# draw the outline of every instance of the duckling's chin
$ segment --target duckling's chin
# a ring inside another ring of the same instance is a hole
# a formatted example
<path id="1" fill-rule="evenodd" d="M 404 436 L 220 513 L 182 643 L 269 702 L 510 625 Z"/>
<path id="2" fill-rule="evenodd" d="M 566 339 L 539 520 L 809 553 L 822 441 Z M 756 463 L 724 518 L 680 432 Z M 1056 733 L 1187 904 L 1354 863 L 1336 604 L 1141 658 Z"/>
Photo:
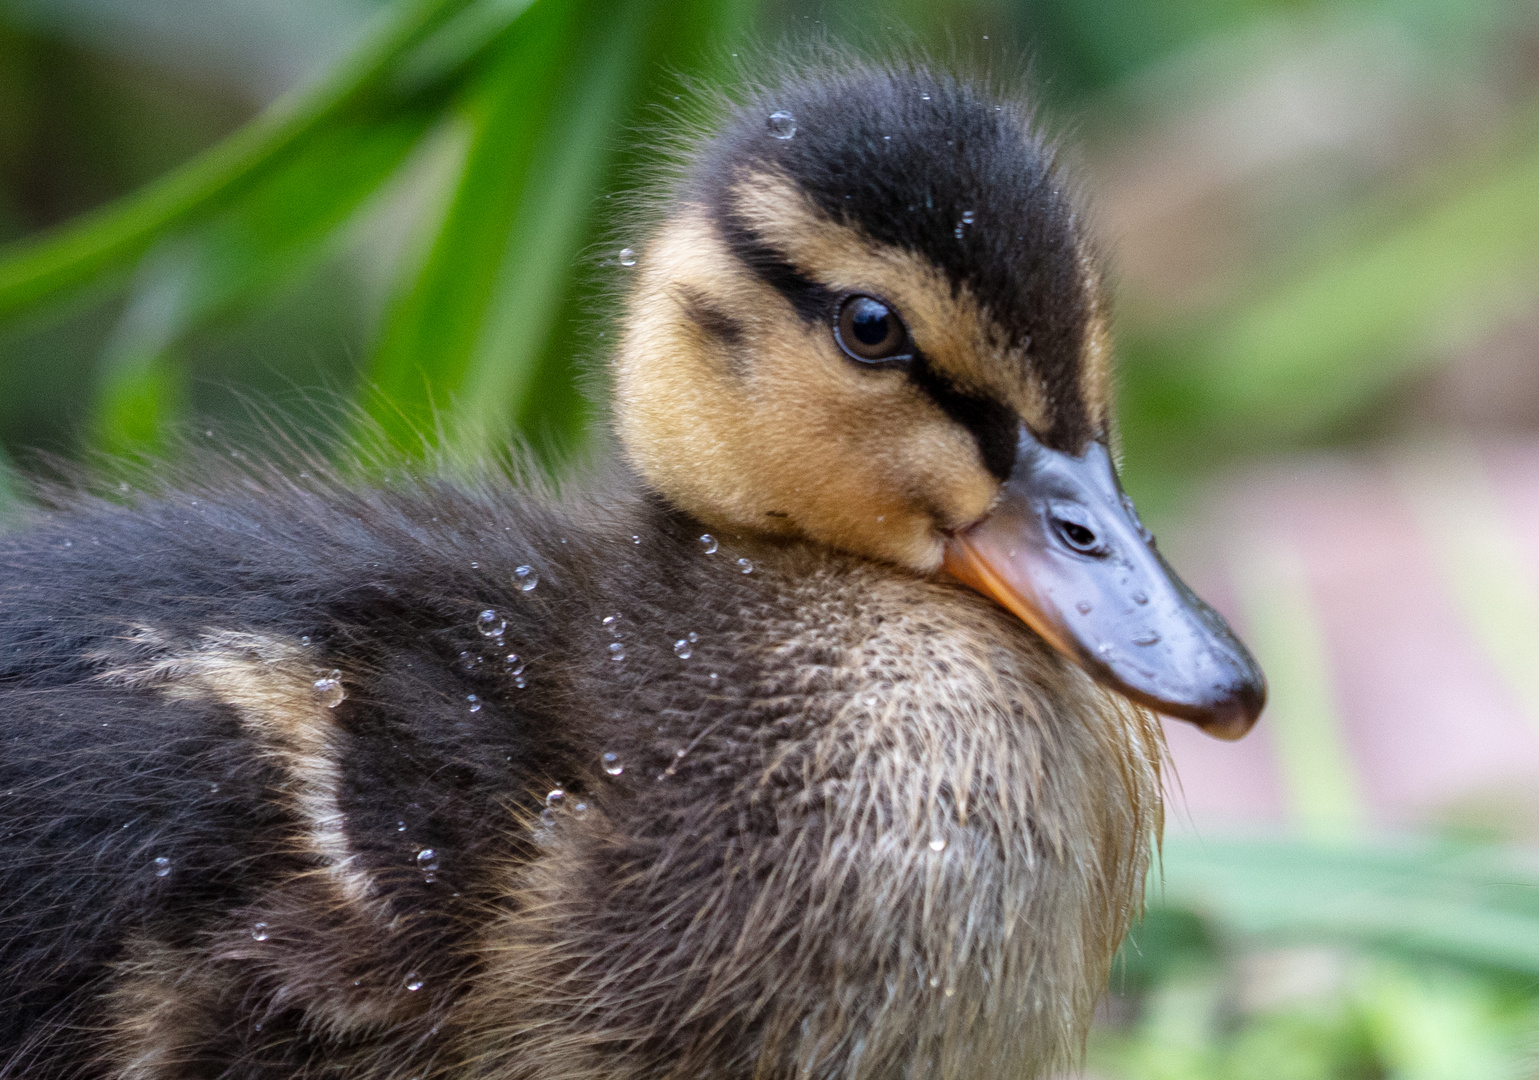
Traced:
<path id="1" fill-rule="evenodd" d="M 948 534 L 939 528 L 931 515 L 914 510 L 886 508 L 886 512 L 760 515 L 723 514 L 717 507 L 685 505 L 680 506 L 719 535 L 745 537 L 757 534 L 780 538 L 803 540 L 907 570 L 925 578 L 940 572 L 945 558 Z"/>

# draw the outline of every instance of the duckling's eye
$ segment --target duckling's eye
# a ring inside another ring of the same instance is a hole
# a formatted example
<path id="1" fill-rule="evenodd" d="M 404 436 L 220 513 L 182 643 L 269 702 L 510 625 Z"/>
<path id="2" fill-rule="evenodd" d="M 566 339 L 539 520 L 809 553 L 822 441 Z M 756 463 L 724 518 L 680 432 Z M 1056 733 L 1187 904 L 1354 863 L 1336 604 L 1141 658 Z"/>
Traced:
<path id="1" fill-rule="evenodd" d="M 835 322 L 835 337 L 842 350 L 853 359 L 865 363 L 870 363 L 905 357 L 911 350 L 907 330 L 900 317 L 884 303 L 870 296 L 856 294 L 845 298 L 840 305 Z"/>

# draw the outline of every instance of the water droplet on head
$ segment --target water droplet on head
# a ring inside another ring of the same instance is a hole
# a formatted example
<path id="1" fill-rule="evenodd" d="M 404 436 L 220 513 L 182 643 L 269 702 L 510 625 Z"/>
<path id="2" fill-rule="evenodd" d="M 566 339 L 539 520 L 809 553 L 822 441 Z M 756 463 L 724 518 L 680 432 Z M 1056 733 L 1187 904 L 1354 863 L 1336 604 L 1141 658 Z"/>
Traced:
<path id="1" fill-rule="evenodd" d="M 484 637 L 491 638 L 500 638 L 506 630 L 506 620 L 500 617 L 494 609 L 488 609 L 480 612 L 477 618 L 477 628 Z"/>
<path id="2" fill-rule="evenodd" d="M 339 669 L 334 669 L 327 674 L 313 683 L 313 688 L 323 705 L 329 709 L 334 709 L 346 699 L 346 692 L 342 685 L 341 678 L 341 673 Z"/>
<path id="3" fill-rule="evenodd" d="M 673 650 L 680 659 L 689 659 L 692 654 L 692 650 L 691 643 L 686 639 L 678 639 L 673 646 Z"/>
<path id="4" fill-rule="evenodd" d="M 413 992 L 420 990 L 424 984 L 422 978 L 415 972 L 411 972 L 406 975 L 404 985 L 407 990 Z"/>
<path id="5" fill-rule="evenodd" d="M 526 661 L 520 659 L 519 655 L 515 653 L 508 653 L 505 658 L 505 668 L 510 674 L 517 675 L 522 674 L 526 666 Z"/>
<path id="6" fill-rule="evenodd" d="M 962 238 L 964 227 L 959 223 L 954 229 L 954 237 L 959 240 Z"/>
<path id="7" fill-rule="evenodd" d="M 398 820 L 397 827 L 397 832 L 405 832 L 407 827 L 405 822 L 401 820 Z"/>
<path id="8" fill-rule="evenodd" d="M 1135 645 L 1142 646 L 1151 646 L 1157 644 L 1161 639 L 1157 631 L 1152 630 L 1145 630 L 1134 636 L 1132 640 Z"/>
<path id="9" fill-rule="evenodd" d="M 739 558 L 736 562 L 742 574 L 751 574 L 754 569 L 753 563 L 747 558 Z"/>
<path id="10" fill-rule="evenodd" d="M 641 543 L 641 539 L 639 535 L 632 535 L 631 540 L 633 544 L 638 545 Z"/>
<path id="11" fill-rule="evenodd" d="M 514 681 L 515 688 L 524 689 L 527 685 L 527 680 L 526 676 L 520 674 L 515 676 Z"/>
<path id="12" fill-rule="evenodd" d="M 1083 615 L 1089 614 L 1093 609 L 1092 604 L 1088 601 L 1081 600 L 1076 605 L 1076 609 Z"/>
<path id="13" fill-rule="evenodd" d="M 601 621 L 601 625 L 610 630 L 613 635 L 618 636 L 618 623 L 621 618 L 621 614 L 617 613 L 604 617 Z"/>
<path id="14" fill-rule="evenodd" d="M 922 100 L 927 101 L 931 100 L 931 96 L 927 93 L 921 93 Z"/>
<path id="15" fill-rule="evenodd" d="M 459 655 L 459 661 L 462 668 L 467 671 L 473 671 L 482 661 L 482 657 L 463 650 Z"/>
<path id="16" fill-rule="evenodd" d="M 943 993 L 945 997 L 949 998 L 954 996 L 956 992 L 955 988 L 952 986 L 948 986 L 944 988 Z"/>
<path id="17" fill-rule="evenodd" d="M 709 533 L 699 536 L 699 542 L 706 554 L 713 554 L 717 551 L 719 546 L 717 540 Z"/>
<path id="18" fill-rule="evenodd" d="M 961 216 L 961 223 L 964 225 L 970 225 L 974 223 L 975 217 L 974 211 L 969 210 L 963 212 Z"/>
<path id="19" fill-rule="evenodd" d="M 607 646 L 611 661 L 623 661 L 626 655 L 624 645 L 619 642 L 615 642 Z"/>
<path id="20" fill-rule="evenodd" d="M 626 247 L 621 249 L 618 254 L 618 260 L 620 265 L 627 268 L 635 266 L 637 262 L 637 257 L 633 249 Z"/>
<path id="21" fill-rule="evenodd" d="M 266 922 L 258 921 L 253 924 L 251 928 L 251 935 L 252 939 L 259 942 L 268 940 L 270 936 L 268 924 Z"/>
<path id="22" fill-rule="evenodd" d="M 863 703 L 867 706 L 875 706 L 878 702 L 878 696 L 875 694 L 868 694 L 863 699 Z"/>
<path id="23" fill-rule="evenodd" d="M 168 876 L 171 871 L 171 860 L 167 857 L 162 856 L 154 858 L 154 873 L 156 877 L 162 878 Z"/>
<path id="24" fill-rule="evenodd" d="M 622 774 L 624 770 L 624 766 L 620 763 L 617 753 L 610 751 L 602 754 L 603 771 L 610 776 L 618 776 Z"/>
<path id="25" fill-rule="evenodd" d="M 521 591 L 527 592 L 535 589 L 539 582 L 539 576 L 532 566 L 522 565 L 516 568 L 514 572 L 514 584 Z"/>
<path id="26" fill-rule="evenodd" d="M 555 788 L 548 793 L 545 800 L 547 807 L 553 808 L 559 804 L 566 794 L 564 789 L 559 788 Z"/>
<path id="27" fill-rule="evenodd" d="M 938 976 L 932 976 L 928 981 L 931 988 L 940 988 L 940 980 Z"/>
<path id="28" fill-rule="evenodd" d="M 1102 642 L 1097 645 L 1096 651 L 1099 655 L 1104 656 L 1109 655 L 1113 650 L 1113 645 L 1109 642 Z"/>
<path id="29" fill-rule="evenodd" d="M 1149 601 L 1148 595 L 1141 591 L 1133 593 L 1133 598 L 1136 604 L 1141 605 L 1147 605 Z"/>
<path id="30" fill-rule="evenodd" d="M 941 852 L 946 848 L 948 841 L 943 838 L 938 837 L 930 840 L 928 844 L 929 849 L 933 852 Z"/>
<path id="31" fill-rule="evenodd" d="M 466 699 L 468 703 L 470 713 L 478 712 L 483 705 L 476 694 L 469 694 Z"/>
<path id="32" fill-rule="evenodd" d="M 589 805 L 585 802 L 577 802 L 572 809 L 572 814 L 574 818 L 580 820 L 586 817 L 589 811 Z"/>
<path id="33" fill-rule="evenodd" d="M 776 110 L 769 115 L 767 122 L 768 131 L 775 138 L 785 140 L 793 137 L 797 130 L 795 118 L 791 113 L 783 110 Z"/>

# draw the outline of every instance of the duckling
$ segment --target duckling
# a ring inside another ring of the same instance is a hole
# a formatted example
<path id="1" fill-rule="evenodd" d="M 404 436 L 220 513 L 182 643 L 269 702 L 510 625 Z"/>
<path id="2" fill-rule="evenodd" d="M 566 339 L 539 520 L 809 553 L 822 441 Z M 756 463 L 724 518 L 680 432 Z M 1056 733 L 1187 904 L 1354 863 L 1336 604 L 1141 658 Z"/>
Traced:
<path id="1" fill-rule="evenodd" d="M 1139 899 L 1161 812 L 1159 710 L 1236 738 L 1260 713 L 1265 683 L 1242 644 L 1166 567 L 1119 486 L 1111 452 L 1111 354 L 1100 264 L 1074 197 L 1024 105 L 956 74 L 903 63 L 788 74 L 731 108 L 681 172 L 630 277 L 611 373 L 617 461 L 578 490 L 543 491 L 492 468 L 470 481 L 395 469 L 381 481 L 323 480 L 315 463 L 236 466 L 206 458 L 132 503 L 68 494 L 0 546 L 0 1076 L 34 1078 L 517 1078 L 1034 1077 L 1071 1063 Z"/>

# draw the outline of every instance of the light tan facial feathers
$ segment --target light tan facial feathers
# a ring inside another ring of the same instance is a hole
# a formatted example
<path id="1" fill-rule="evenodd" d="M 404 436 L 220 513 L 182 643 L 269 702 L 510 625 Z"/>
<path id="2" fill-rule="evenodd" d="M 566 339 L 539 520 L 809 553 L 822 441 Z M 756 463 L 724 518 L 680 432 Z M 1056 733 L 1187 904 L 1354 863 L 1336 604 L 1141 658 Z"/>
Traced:
<path id="1" fill-rule="evenodd" d="M 807 536 L 842 548 L 927 571 L 939 566 L 942 538 L 937 530 L 968 524 L 988 508 L 998 484 L 983 466 L 974 439 L 898 372 L 864 369 L 840 353 L 827 324 L 803 322 L 785 299 L 734 258 L 704 211 L 695 208 L 670 223 L 648 249 L 616 365 L 616 416 L 620 437 L 632 461 L 659 491 L 709 524 L 727 531 Z M 716 325 L 701 326 L 700 305 L 713 313 Z"/>
<path id="2" fill-rule="evenodd" d="M 985 464 L 977 436 L 902 371 L 862 365 L 844 354 L 833 338 L 831 320 L 808 319 L 738 256 L 709 208 L 686 204 L 657 234 L 639 266 L 615 367 L 617 429 L 630 459 L 657 490 L 713 527 L 731 532 L 802 536 L 925 572 L 938 567 L 946 533 L 980 519 L 997 495 L 999 479 Z M 822 213 L 784 177 L 764 172 L 744 175 L 732 189 L 732 212 L 799 274 L 832 297 L 858 292 L 876 297 L 900 314 L 931 373 L 960 395 L 1000 403 L 1033 429 L 1049 426 L 1049 401 L 1028 357 L 970 292 L 916 253 L 878 243 Z M 1104 338 L 1096 338 L 1090 349 L 1096 388 L 1104 383 Z"/>
<path id="3" fill-rule="evenodd" d="M 1102 273 L 1092 252 L 1081 244 L 1078 261 L 1085 285 L 1084 292 L 1089 299 L 1090 313 L 1080 360 L 1080 392 L 1093 426 L 1103 432 L 1110 432 L 1112 401 L 1114 394 L 1110 317 Z"/>

